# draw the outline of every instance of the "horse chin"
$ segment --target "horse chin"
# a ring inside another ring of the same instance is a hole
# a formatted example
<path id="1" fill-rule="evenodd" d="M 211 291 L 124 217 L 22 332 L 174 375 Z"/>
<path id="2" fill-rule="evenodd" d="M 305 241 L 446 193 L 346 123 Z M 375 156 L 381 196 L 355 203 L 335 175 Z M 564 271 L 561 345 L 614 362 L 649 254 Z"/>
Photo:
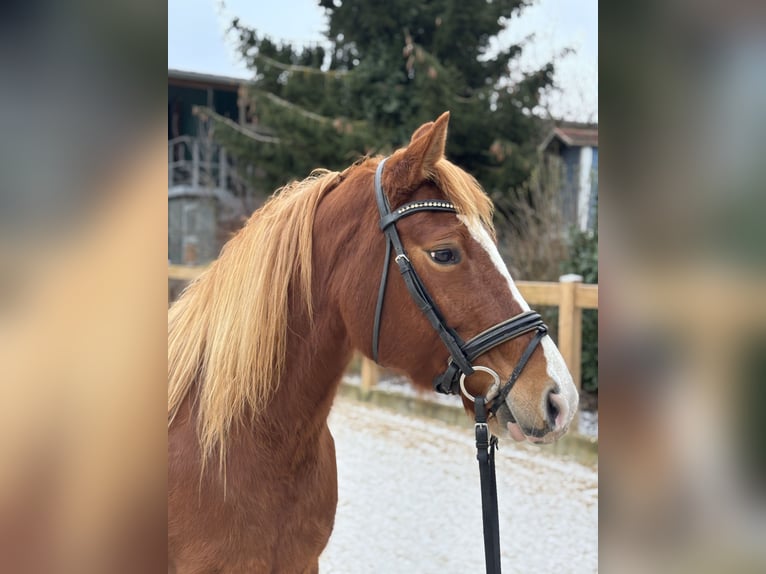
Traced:
<path id="1" fill-rule="evenodd" d="M 498 409 L 496 415 L 492 420 L 490 424 L 490 428 L 495 435 L 499 437 L 509 437 L 517 442 L 522 442 L 526 441 L 535 444 L 542 444 L 554 442 L 555 438 L 551 433 L 543 437 L 537 437 L 524 431 L 522 427 L 517 423 L 507 403 L 503 403 Z"/>
<path id="2" fill-rule="evenodd" d="M 526 441 L 526 436 L 519 425 L 517 424 L 507 403 L 503 403 L 498 409 L 495 416 L 491 419 L 490 424 L 491 429 L 494 434 L 499 437 L 509 437 L 518 442 Z"/>

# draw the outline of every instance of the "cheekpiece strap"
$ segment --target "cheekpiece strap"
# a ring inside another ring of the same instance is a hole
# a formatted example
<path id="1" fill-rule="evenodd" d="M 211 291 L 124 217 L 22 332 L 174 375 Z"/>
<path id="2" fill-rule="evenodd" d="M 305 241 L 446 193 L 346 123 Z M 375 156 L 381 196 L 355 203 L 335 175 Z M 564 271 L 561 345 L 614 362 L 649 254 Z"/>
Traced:
<path id="1" fill-rule="evenodd" d="M 416 303 L 449 351 L 452 362 L 468 375 L 472 374 L 474 370 L 462 349 L 463 341 L 456 332 L 447 325 L 441 313 L 418 276 L 407 255 L 394 223 L 402 217 L 421 211 L 439 211 L 457 213 L 454 205 L 449 202 L 441 200 L 416 201 L 401 206 L 392 212 L 382 187 L 382 177 L 383 167 L 388 158 L 384 158 L 377 167 L 374 180 L 376 201 L 380 216 L 380 226 L 395 254 L 394 258 L 408 290 Z M 373 357 L 377 362 L 380 324 L 385 292 L 390 253 L 387 247 L 387 255 L 382 274 L 373 332 Z"/>

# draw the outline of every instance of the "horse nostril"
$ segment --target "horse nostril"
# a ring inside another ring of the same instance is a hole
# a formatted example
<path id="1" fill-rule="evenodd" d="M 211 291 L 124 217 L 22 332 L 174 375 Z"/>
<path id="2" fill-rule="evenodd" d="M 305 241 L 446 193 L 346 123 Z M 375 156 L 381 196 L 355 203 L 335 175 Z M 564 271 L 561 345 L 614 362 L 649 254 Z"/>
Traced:
<path id="1" fill-rule="evenodd" d="M 559 430 L 565 423 L 569 410 L 567 403 L 560 393 L 558 388 L 553 388 L 548 393 L 546 399 L 546 415 L 551 429 L 555 431 Z"/>
<path id="2" fill-rule="evenodd" d="M 560 411 L 558 405 L 553 399 L 554 393 L 550 391 L 547 396 L 547 412 L 548 422 L 551 428 L 556 428 L 556 420 L 558 416 Z"/>

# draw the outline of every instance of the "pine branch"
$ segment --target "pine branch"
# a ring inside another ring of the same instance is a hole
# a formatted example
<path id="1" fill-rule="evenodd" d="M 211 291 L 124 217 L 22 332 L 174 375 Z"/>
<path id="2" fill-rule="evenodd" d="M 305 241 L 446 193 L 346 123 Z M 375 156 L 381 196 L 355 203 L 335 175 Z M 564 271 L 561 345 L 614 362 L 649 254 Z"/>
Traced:
<path id="1" fill-rule="evenodd" d="M 261 60 L 270 65 L 278 69 L 293 72 L 298 72 L 319 74 L 333 76 L 341 76 L 347 74 L 348 70 L 330 70 L 324 71 L 318 68 L 300 65 L 284 64 L 274 59 L 257 52 L 252 58 L 256 60 Z"/>
<path id="2" fill-rule="evenodd" d="M 368 122 L 361 120 L 351 120 L 347 118 L 339 117 L 327 117 L 307 110 L 301 106 L 279 97 L 272 93 L 258 90 L 254 90 L 253 92 L 270 100 L 270 101 L 295 113 L 323 125 L 328 125 L 339 131 L 345 126 L 353 127 L 354 130 L 359 129 L 368 128 Z"/>
<path id="3" fill-rule="evenodd" d="M 219 114 L 208 108 L 199 106 L 193 106 L 193 114 L 202 117 L 208 116 L 226 125 L 241 134 L 249 138 L 262 143 L 272 143 L 276 144 L 280 143 L 280 139 L 276 137 L 262 135 L 237 123 L 226 117 Z"/>
<path id="4" fill-rule="evenodd" d="M 267 98 L 276 104 L 279 105 L 307 118 L 326 125 L 332 123 L 332 119 L 313 112 L 307 111 L 302 107 L 279 97 L 272 93 L 258 90 L 257 93 Z"/>

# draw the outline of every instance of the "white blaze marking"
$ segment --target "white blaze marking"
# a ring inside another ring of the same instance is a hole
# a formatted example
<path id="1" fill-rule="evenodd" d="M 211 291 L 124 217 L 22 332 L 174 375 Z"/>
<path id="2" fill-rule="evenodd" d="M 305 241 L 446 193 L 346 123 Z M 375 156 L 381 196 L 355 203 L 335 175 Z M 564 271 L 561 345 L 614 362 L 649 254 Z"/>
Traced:
<path id="1" fill-rule="evenodd" d="M 467 227 L 473 239 L 477 241 L 485 250 L 501 275 L 505 277 L 512 295 L 521 307 L 523 312 L 529 311 L 530 307 L 524 299 L 513 281 L 507 268 L 495 244 L 492 240 L 488 232 L 480 222 L 474 218 L 469 219 L 468 217 L 461 215 L 457 215 L 458 219 Z"/>
<path id="2" fill-rule="evenodd" d="M 577 393 L 570 373 L 561 354 L 550 337 L 546 335 L 541 342 L 546 362 L 546 370 L 549 377 L 558 384 L 560 391 L 570 406 L 570 420 L 576 410 L 577 400 Z M 500 273 L 506 280 L 513 298 L 518 302 L 523 311 L 529 311 L 530 307 L 524 299 L 513 281 L 507 268 L 495 244 L 492 240 L 488 232 L 478 219 L 459 215 L 458 219 L 467 227 L 472 238 L 482 246 Z"/>

